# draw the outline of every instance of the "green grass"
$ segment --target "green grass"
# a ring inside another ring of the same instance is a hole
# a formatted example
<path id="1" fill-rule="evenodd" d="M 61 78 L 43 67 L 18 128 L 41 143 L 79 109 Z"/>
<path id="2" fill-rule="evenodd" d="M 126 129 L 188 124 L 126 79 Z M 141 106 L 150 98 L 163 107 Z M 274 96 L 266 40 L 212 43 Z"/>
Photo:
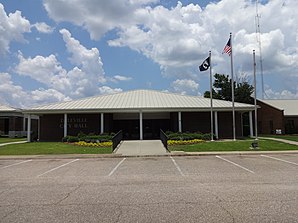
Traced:
<path id="1" fill-rule="evenodd" d="M 21 141 L 25 141 L 28 139 L 24 138 L 12 138 L 4 137 L 0 137 L 0 143 L 15 142 Z"/>
<path id="2" fill-rule="evenodd" d="M 0 147 L 0 155 L 32 155 L 53 154 L 99 154 L 112 153 L 112 148 L 100 147 L 86 147 L 73 145 L 59 142 L 33 142 L 31 143 L 17 144 L 2 146 L 4 147 Z"/>
<path id="3" fill-rule="evenodd" d="M 298 143 L 298 135 L 262 135 L 259 137 L 264 137 L 277 138 L 289 140 L 293 141 L 297 141 Z"/>
<path id="4" fill-rule="evenodd" d="M 238 140 L 236 141 L 227 141 L 225 142 L 221 141 L 209 142 L 205 142 L 197 144 L 190 145 L 170 146 L 169 149 L 171 151 L 175 151 L 196 152 L 200 152 L 221 151 L 252 151 L 250 148 L 251 144 L 254 140 Z M 289 150 L 298 150 L 298 146 L 279 142 L 270 140 L 259 140 L 259 150 L 257 151 L 268 151 Z"/>

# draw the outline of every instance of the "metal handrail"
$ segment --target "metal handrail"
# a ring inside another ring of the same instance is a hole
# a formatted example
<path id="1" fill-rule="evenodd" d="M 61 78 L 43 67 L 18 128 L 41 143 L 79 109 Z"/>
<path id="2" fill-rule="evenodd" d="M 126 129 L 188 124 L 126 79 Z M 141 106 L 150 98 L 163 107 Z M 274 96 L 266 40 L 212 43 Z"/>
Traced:
<path id="1" fill-rule="evenodd" d="M 167 142 L 168 138 L 166 134 L 164 133 L 162 129 L 160 129 L 160 139 L 162 142 L 167 151 L 169 152 L 168 147 L 168 143 Z"/>
<path id="2" fill-rule="evenodd" d="M 112 141 L 112 147 L 113 153 L 114 151 L 122 140 L 123 138 L 123 134 L 121 129 L 118 133 L 113 136 Z"/>

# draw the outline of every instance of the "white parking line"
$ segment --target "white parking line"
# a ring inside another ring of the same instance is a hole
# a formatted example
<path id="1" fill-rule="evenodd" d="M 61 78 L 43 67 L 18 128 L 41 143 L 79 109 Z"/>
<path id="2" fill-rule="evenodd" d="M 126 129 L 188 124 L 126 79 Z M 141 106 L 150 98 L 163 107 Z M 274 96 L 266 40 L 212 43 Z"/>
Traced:
<path id="1" fill-rule="evenodd" d="M 171 155 L 170 157 L 174 164 L 176 168 L 179 172 L 181 175 L 182 176 L 186 176 L 184 174 L 176 162 Z"/>
<path id="2" fill-rule="evenodd" d="M 6 166 L 0 168 L 0 169 L 4 169 L 9 167 L 18 165 L 32 161 L 33 160 L 27 160 L 17 163 Z"/>
<path id="3" fill-rule="evenodd" d="M 266 155 L 262 155 L 260 156 L 264 157 L 276 160 L 291 164 L 296 165 L 298 166 L 298 164 L 290 161 L 285 160 L 270 156 Z"/>
<path id="4" fill-rule="evenodd" d="M 254 174 L 254 171 L 248 169 L 238 164 L 224 158 L 219 156 L 216 156 L 216 158 L 218 158 L 232 164 L 245 170 L 249 172 Z"/>
<path id="5" fill-rule="evenodd" d="M 112 176 L 113 174 L 117 169 L 125 160 L 127 158 L 123 158 L 114 168 L 109 174 L 108 176 Z"/>
<path id="6" fill-rule="evenodd" d="M 37 176 L 38 177 L 42 176 L 53 171 L 65 166 L 74 162 L 78 161 L 80 159 L 76 159 L 74 160 L 73 160 L 69 162 L 54 168 L 47 171 Z"/>

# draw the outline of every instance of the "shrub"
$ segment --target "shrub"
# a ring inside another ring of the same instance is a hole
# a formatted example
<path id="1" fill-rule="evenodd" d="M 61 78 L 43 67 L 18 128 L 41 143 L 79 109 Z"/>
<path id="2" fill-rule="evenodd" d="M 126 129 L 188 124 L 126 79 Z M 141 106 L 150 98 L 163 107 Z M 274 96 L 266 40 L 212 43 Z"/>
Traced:
<path id="1" fill-rule="evenodd" d="M 79 142 L 79 138 L 75 136 L 68 136 L 67 142 Z"/>
<path id="2" fill-rule="evenodd" d="M 69 136 L 64 137 L 62 138 L 62 142 L 68 142 L 68 140 Z"/>
<path id="3" fill-rule="evenodd" d="M 168 141 L 169 140 L 192 140 L 196 139 L 207 140 L 211 140 L 211 135 L 212 134 L 208 133 L 203 134 L 199 132 L 195 133 L 189 133 L 187 132 L 183 133 L 179 132 L 175 133 L 171 132 L 167 132 Z"/>
<path id="4" fill-rule="evenodd" d="M 168 144 L 169 146 L 180 145 L 188 145 L 200 143 L 204 142 L 204 140 L 200 139 L 195 139 L 191 140 L 168 140 Z"/>
<path id="5" fill-rule="evenodd" d="M 75 145 L 81 146 L 96 147 L 110 147 L 112 146 L 112 142 L 92 142 L 78 141 L 80 142 L 75 142 Z"/>

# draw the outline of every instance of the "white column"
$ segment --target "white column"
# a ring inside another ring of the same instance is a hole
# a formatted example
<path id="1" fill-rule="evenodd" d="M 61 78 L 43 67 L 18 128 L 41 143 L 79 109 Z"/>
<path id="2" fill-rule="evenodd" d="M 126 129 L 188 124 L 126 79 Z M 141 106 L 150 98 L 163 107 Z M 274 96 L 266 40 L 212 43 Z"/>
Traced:
<path id="1" fill-rule="evenodd" d="M 103 134 L 104 132 L 104 113 L 101 113 L 101 116 L 100 127 L 101 125 L 100 130 L 100 134 Z"/>
<path id="2" fill-rule="evenodd" d="M 249 111 L 249 119 L 250 133 L 250 137 L 253 137 L 253 122 L 252 115 L 252 111 Z"/>
<path id="3" fill-rule="evenodd" d="M 23 120 L 23 127 L 22 131 L 26 131 L 26 115 L 24 115 Z"/>
<path id="4" fill-rule="evenodd" d="M 67 115 L 65 112 L 64 117 L 64 137 L 68 136 L 67 135 Z"/>
<path id="5" fill-rule="evenodd" d="M 140 140 L 143 140 L 143 114 L 141 110 L 139 114 L 140 128 Z"/>
<path id="6" fill-rule="evenodd" d="M 218 113 L 216 110 L 214 113 L 215 130 L 215 135 L 217 140 L 219 138 L 218 133 Z"/>
<path id="7" fill-rule="evenodd" d="M 30 142 L 31 140 L 31 116 L 29 113 L 28 117 L 27 132 L 27 142 Z"/>
<path id="8" fill-rule="evenodd" d="M 178 131 L 181 132 L 182 132 L 182 125 L 181 112 L 178 112 Z"/>
<path id="9" fill-rule="evenodd" d="M 40 141 L 40 117 L 39 115 L 37 122 L 38 120 L 38 141 Z"/>

